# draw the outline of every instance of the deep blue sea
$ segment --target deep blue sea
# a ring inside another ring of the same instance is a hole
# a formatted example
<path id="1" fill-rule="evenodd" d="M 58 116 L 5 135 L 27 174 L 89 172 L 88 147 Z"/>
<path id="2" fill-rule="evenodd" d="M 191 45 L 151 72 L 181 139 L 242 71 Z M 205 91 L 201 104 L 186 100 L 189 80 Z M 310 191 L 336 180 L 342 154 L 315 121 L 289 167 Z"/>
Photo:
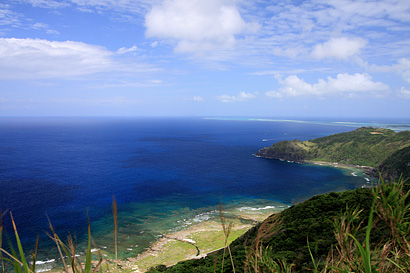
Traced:
<path id="1" fill-rule="evenodd" d="M 278 141 L 298 139 L 305 140 L 352 130 L 370 122 L 337 120 L 303 122 L 259 119 L 147 118 L 0 118 L 0 208 L 8 213 L 3 217 L 6 232 L 13 241 L 9 211 L 12 213 L 27 253 L 33 248 L 37 234 L 40 234 L 40 259 L 53 259 L 53 242 L 47 237 L 48 227 L 47 216 L 62 239 L 69 233 L 74 234 L 81 246 L 87 229 L 87 210 L 89 215 L 94 240 L 98 246 L 109 250 L 112 246 L 112 235 L 113 229 L 111 203 L 114 195 L 118 203 L 120 232 L 121 257 L 135 256 L 164 233 L 180 229 L 184 223 L 191 223 L 210 217 L 221 199 L 227 208 L 269 206 L 282 204 L 291 205 L 317 194 L 361 187 L 366 181 L 362 175 L 354 176 L 342 169 L 293 163 L 257 158 L 253 154 L 262 148 Z"/>

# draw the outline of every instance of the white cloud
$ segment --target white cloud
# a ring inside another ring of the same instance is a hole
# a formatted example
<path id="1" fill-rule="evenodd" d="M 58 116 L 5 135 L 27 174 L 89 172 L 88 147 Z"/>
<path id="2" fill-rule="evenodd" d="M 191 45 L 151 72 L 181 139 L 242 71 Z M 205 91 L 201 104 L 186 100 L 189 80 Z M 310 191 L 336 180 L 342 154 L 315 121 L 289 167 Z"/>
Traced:
<path id="1" fill-rule="evenodd" d="M 202 97 L 198 96 L 194 96 L 193 99 L 195 101 L 203 101 L 206 100 Z"/>
<path id="2" fill-rule="evenodd" d="M 13 25 L 15 26 L 20 24 L 20 15 L 10 9 L 9 5 L 1 4 L 0 5 L 0 26 L 3 25 Z"/>
<path id="3" fill-rule="evenodd" d="M 135 46 L 130 47 L 132 48 L 127 48 L 123 47 L 118 50 L 117 53 L 121 55 L 122 54 L 123 54 L 136 51 L 138 50 L 138 47 L 134 45 Z"/>
<path id="4" fill-rule="evenodd" d="M 226 95 L 218 96 L 217 99 L 218 100 L 225 103 L 233 102 L 238 101 L 244 101 L 252 99 L 256 97 L 257 93 L 251 94 L 253 93 L 248 93 L 241 91 L 238 96 L 234 96 Z"/>
<path id="5" fill-rule="evenodd" d="M 69 4 L 65 2 L 60 1 L 48 0 L 20 0 L 23 2 L 31 4 L 33 7 L 50 8 L 63 8 L 68 6 Z"/>
<path id="6" fill-rule="evenodd" d="M 148 12 L 152 5 L 159 4 L 162 0 L 69 0 L 73 3 L 78 6 L 78 9 L 87 12 L 95 11 L 99 12 L 104 11 L 114 11 L 125 14 L 129 14 L 129 13 L 133 14 L 144 15 Z M 135 18 L 128 17 L 128 19 L 134 20 Z M 118 16 L 119 14 L 115 14 Z"/>
<path id="7" fill-rule="evenodd" d="M 58 35 L 59 33 L 59 32 L 50 28 L 49 25 L 42 23 L 36 23 L 30 27 L 34 28 L 32 29 L 41 30 L 45 30 L 47 34 L 51 34 Z"/>
<path id="8" fill-rule="evenodd" d="M 249 31 L 256 31 L 257 25 L 251 24 L 247 24 L 242 18 L 237 8 L 226 1 L 216 0 L 210 0 L 206 1 L 200 0 L 165 0 L 162 5 L 154 6 L 146 16 L 145 20 L 146 32 L 146 36 L 151 38 L 155 37 L 178 42 L 174 51 L 186 53 L 200 53 L 216 49 L 232 49 L 236 42 L 236 35 Z"/>
<path id="9" fill-rule="evenodd" d="M 272 97 L 288 96 L 292 97 L 301 96 L 316 96 L 321 97 L 334 96 L 334 95 L 338 96 L 353 97 L 361 93 L 365 93 L 378 94 L 387 92 L 391 89 L 383 83 L 379 82 L 374 82 L 369 74 L 363 74 L 357 73 L 352 75 L 344 73 L 345 74 L 338 74 L 336 78 L 327 77 L 327 80 L 319 79 L 317 83 L 313 84 L 308 83 L 295 75 L 289 76 L 283 80 L 279 79 L 279 82 L 284 86 L 275 91 L 268 92 L 266 95 Z"/>
<path id="10" fill-rule="evenodd" d="M 346 59 L 352 56 L 359 54 L 361 48 L 362 48 L 367 44 L 366 40 L 359 38 L 353 38 L 342 37 L 338 38 L 332 38 L 323 44 L 319 44 L 315 46 L 312 52 L 312 57 L 320 59 L 327 58 Z"/>
<path id="11" fill-rule="evenodd" d="M 406 99 L 410 99 L 410 90 L 406 89 L 403 86 L 399 92 L 399 96 Z"/>
<path id="12" fill-rule="evenodd" d="M 406 58 L 401 58 L 398 62 L 394 67 L 402 77 L 403 79 L 409 83 L 410 83 L 410 59 Z"/>
<path id="13" fill-rule="evenodd" d="M 113 64 L 111 57 L 113 53 L 102 47 L 78 42 L 68 41 L 62 42 L 34 39 L 0 38 L 0 78 L 44 78 L 65 77 L 88 74 L 104 71 Z"/>
<path id="14" fill-rule="evenodd" d="M 373 64 L 369 65 L 367 62 L 359 61 L 359 65 L 360 65 L 366 68 L 367 70 L 375 72 L 384 73 L 395 73 L 399 75 L 406 81 L 410 84 L 410 59 L 408 58 L 400 58 L 397 62 L 397 63 L 390 65 L 377 65 Z"/>
<path id="15" fill-rule="evenodd" d="M 283 97 L 284 96 L 280 93 L 276 91 L 269 91 L 265 93 L 267 97 L 274 98 L 278 98 L 278 99 Z"/>

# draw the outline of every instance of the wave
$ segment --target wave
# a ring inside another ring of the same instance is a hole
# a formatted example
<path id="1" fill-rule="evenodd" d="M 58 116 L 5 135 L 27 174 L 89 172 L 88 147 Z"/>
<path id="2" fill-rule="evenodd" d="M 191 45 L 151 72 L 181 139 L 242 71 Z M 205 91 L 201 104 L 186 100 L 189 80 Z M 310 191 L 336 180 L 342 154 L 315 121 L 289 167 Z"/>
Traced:
<path id="1" fill-rule="evenodd" d="M 277 207 L 275 206 L 267 206 L 260 208 L 246 207 L 242 207 L 237 210 L 242 211 L 249 210 L 252 211 L 256 211 L 270 209 L 274 209 Z"/>
<path id="2" fill-rule="evenodd" d="M 55 259 L 49 259 L 51 260 L 41 261 L 36 261 L 36 263 L 34 264 L 39 265 L 50 263 L 55 262 Z"/>

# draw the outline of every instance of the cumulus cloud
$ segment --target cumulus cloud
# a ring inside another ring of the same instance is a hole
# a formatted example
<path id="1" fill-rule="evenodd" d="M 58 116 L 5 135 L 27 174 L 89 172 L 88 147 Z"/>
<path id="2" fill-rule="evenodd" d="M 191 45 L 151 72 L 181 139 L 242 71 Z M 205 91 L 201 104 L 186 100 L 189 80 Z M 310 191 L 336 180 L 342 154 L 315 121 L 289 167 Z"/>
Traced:
<path id="1" fill-rule="evenodd" d="M 251 94 L 253 93 L 248 93 L 241 91 L 238 96 L 225 95 L 219 96 L 216 98 L 220 101 L 226 103 L 238 101 L 244 101 L 252 99 L 256 97 L 257 93 Z"/>
<path id="2" fill-rule="evenodd" d="M 111 57 L 114 54 L 103 47 L 78 42 L 68 41 L 62 42 L 34 39 L 0 38 L 0 78 L 49 78 L 89 74 L 103 71 L 113 64 Z"/>
<path id="3" fill-rule="evenodd" d="M 146 16 L 145 20 L 146 32 L 146 37 L 167 39 L 178 42 L 174 50 L 182 53 L 198 53 L 220 48 L 225 49 L 231 48 L 235 45 L 236 39 L 235 35 L 243 33 L 247 31 L 255 31 L 258 26 L 253 24 L 246 23 L 242 18 L 237 8 L 226 1 L 216 0 L 210 0 L 206 1 L 198 0 L 165 0 L 162 5 L 154 6 Z"/>
<path id="4" fill-rule="evenodd" d="M 313 84 L 308 83 L 295 75 L 292 75 L 283 80 L 279 78 L 279 82 L 284 86 L 275 91 L 266 92 L 267 96 L 272 97 L 291 96 L 289 97 L 304 96 L 316 96 L 320 97 L 335 96 L 333 95 L 350 97 L 362 93 L 368 93 L 377 94 L 390 91 L 390 88 L 382 82 L 374 82 L 369 74 L 364 73 L 364 74 L 357 73 L 352 75 L 344 73 L 342 74 L 338 74 L 336 78 L 328 77 L 326 79 L 319 79 L 317 83 Z"/>
<path id="5" fill-rule="evenodd" d="M 361 38 L 353 38 L 342 37 L 338 38 L 332 38 L 326 42 L 321 44 L 316 45 L 313 50 L 311 55 L 315 58 L 321 59 L 326 58 L 346 59 L 359 53 L 361 48 L 363 48 L 367 43 L 367 41 Z"/>

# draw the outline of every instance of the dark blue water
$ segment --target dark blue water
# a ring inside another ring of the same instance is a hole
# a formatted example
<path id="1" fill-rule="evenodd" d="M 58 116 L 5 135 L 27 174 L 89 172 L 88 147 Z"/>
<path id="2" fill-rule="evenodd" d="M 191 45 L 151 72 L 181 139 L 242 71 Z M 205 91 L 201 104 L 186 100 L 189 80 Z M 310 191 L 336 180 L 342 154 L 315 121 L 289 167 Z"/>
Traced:
<path id="1" fill-rule="evenodd" d="M 336 168 L 304 165 L 259 158 L 252 155 L 260 149 L 281 140 L 310 139 L 354 129 L 348 126 L 272 121 L 218 120 L 195 118 L 1 118 L 0 125 L 0 206 L 3 211 L 7 210 L 12 212 L 23 241 L 30 248 L 39 233 L 41 237 L 41 246 L 49 248 L 49 240 L 44 232 L 48 230 L 47 214 L 59 234 L 76 233 L 80 239 L 87 229 L 87 210 L 97 237 L 113 231 L 110 221 L 112 196 L 115 195 L 123 222 L 119 222 L 127 234 L 140 233 L 144 230 L 151 230 L 151 237 L 155 237 L 153 230 L 155 222 L 147 219 L 156 218 L 171 226 L 176 223 L 175 219 L 166 217 L 178 217 L 187 212 L 217 205 L 222 197 L 224 203 L 233 204 L 243 201 L 252 204 L 252 200 L 262 199 L 291 204 L 321 193 L 355 188 L 363 185 L 363 178 L 350 176 Z M 7 233 L 11 234 L 10 216 L 6 213 L 4 220 Z M 144 243 L 139 243 L 140 247 L 137 252 L 142 250 Z M 133 230 L 126 231 L 131 225 Z"/>

